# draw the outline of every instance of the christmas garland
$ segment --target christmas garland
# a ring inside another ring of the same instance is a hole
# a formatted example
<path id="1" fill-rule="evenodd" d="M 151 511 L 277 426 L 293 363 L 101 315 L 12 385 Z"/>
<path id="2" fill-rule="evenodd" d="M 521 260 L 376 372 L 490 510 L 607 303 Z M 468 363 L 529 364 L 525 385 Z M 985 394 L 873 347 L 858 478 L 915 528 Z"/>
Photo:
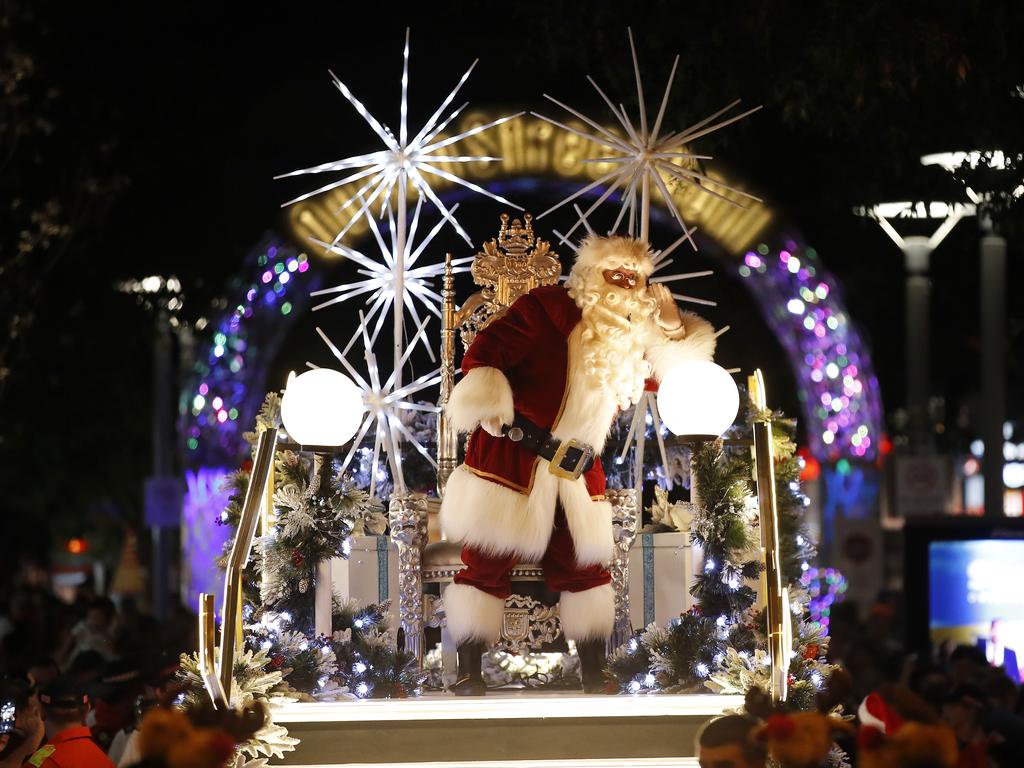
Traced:
<path id="1" fill-rule="evenodd" d="M 762 568 L 759 549 L 760 544 L 754 524 L 757 518 L 756 503 L 751 484 L 752 468 L 748 451 L 727 453 L 719 440 L 702 445 L 695 453 L 694 472 L 701 503 L 694 511 L 690 531 L 691 543 L 702 548 L 704 555 L 704 569 L 696 576 L 690 592 L 697 600 L 703 614 L 716 619 L 720 626 L 735 624 L 756 600 L 756 591 L 745 582 L 758 577 Z"/>
<path id="2" fill-rule="evenodd" d="M 289 450 L 278 453 L 275 461 L 274 524 L 258 544 L 258 567 L 262 569 L 262 604 L 273 611 L 291 613 L 295 626 L 308 633 L 312 631 L 313 622 L 311 592 L 315 570 L 319 563 L 337 557 L 347 558 L 351 550 L 351 536 L 367 533 L 383 534 L 386 529 L 386 518 L 379 503 L 370 499 L 367 493 L 354 487 L 346 480 L 335 480 L 333 469 L 329 467 L 318 483 L 311 481 L 312 460 Z"/>
<path id="3" fill-rule="evenodd" d="M 237 747 L 246 768 L 263 768 L 269 759 L 280 759 L 299 743 L 283 726 L 273 723 L 273 708 L 293 701 L 324 701 L 364 698 L 400 698 L 421 693 L 424 679 L 414 655 L 398 647 L 389 625 L 387 602 L 359 607 L 351 602 L 336 605 L 333 614 L 334 635 L 311 637 L 289 628 L 292 616 L 267 610 L 261 611 L 258 619 L 244 626 L 244 650 L 235 661 L 229 702 L 236 709 L 257 700 L 267 706 L 267 723 L 251 738 Z M 188 685 L 180 705 L 187 710 L 205 705 L 210 699 L 202 681 L 198 654 L 182 654 L 179 678 Z"/>
<path id="4" fill-rule="evenodd" d="M 606 670 L 612 685 L 623 692 L 633 694 L 648 692 L 693 693 L 705 690 L 705 682 L 722 657 L 723 645 L 720 628 L 714 621 L 695 608 L 672 621 L 667 628 L 653 623 L 614 651 L 608 659 Z"/>
<path id="5" fill-rule="evenodd" d="M 651 624 L 610 655 L 606 668 L 610 687 L 624 693 L 696 692 L 710 689 L 714 692 L 744 694 L 755 686 L 768 690 L 770 677 L 765 613 L 754 609 L 757 593 L 749 584 L 762 570 L 753 461 L 749 449 L 727 448 L 720 440 L 699 445 L 693 457 L 692 469 L 701 504 L 671 503 L 666 492 L 658 488 L 650 512 L 656 530 L 689 530 L 691 542 L 703 550 L 704 566 L 689 590 L 699 604 L 666 627 Z M 801 492 L 799 478 L 802 465 L 793 438 L 796 423 L 777 414 L 745 413 L 730 437 L 750 437 L 753 417 L 771 416 L 775 468 L 776 504 L 783 583 L 789 586 L 796 652 L 790 663 L 787 707 L 793 710 L 815 710 L 822 690 L 837 666 L 827 663 L 828 632 L 807 608 L 810 598 L 802 578 L 816 553 L 801 519 L 809 499 Z M 830 755 L 829 766 L 848 765 L 845 754 L 837 748 Z"/>
<path id="6" fill-rule="evenodd" d="M 381 535 L 386 531 L 387 519 L 380 503 L 335 472 L 332 459 L 326 457 L 327 467 L 312 478 L 314 462 L 311 457 L 290 451 L 279 451 L 274 458 L 274 517 L 272 527 L 257 542 L 243 581 L 244 603 L 254 609 L 265 606 L 279 614 L 291 616 L 290 625 L 294 629 L 311 635 L 314 621 L 312 596 L 309 592 L 318 563 L 328 559 L 349 556 L 352 535 Z M 227 478 L 225 488 L 230 491 L 228 503 L 216 523 L 237 529 L 249 483 L 250 463 Z M 254 451 L 259 431 L 280 428 L 280 395 L 269 393 L 256 418 L 257 431 L 243 435 Z M 231 545 L 230 540 L 219 563 L 223 568 Z"/>
<path id="7" fill-rule="evenodd" d="M 291 699 L 275 695 L 274 691 L 282 685 L 283 671 L 269 669 L 271 659 L 263 649 L 255 651 L 247 649 L 235 660 L 231 690 L 229 696 L 231 706 L 237 709 L 256 701 L 266 704 L 268 713 L 273 705 L 280 704 Z M 293 751 L 300 740 L 288 735 L 287 729 L 274 723 L 269 714 L 263 727 L 248 740 L 238 745 L 239 763 L 245 768 L 265 768 L 269 759 L 282 759 L 285 753 Z M 209 701 L 209 696 L 202 679 L 198 654 L 182 654 L 180 658 L 181 669 L 178 674 L 179 679 L 188 685 L 180 705 L 185 710 L 205 707 Z"/>
<path id="8" fill-rule="evenodd" d="M 332 595 L 332 636 L 315 636 L 312 587 L 318 563 L 337 557 L 348 558 L 352 535 L 384 535 L 388 522 L 380 503 L 339 475 L 328 457 L 320 461 L 292 451 L 279 451 L 274 458 L 274 513 L 269 530 L 257 540 L 243 580 L 244 662 L 236 666 L 236 685 L 253 695 L 268 695 L 272 701 L 402 697 L 421 693 L 423 680 L 413 655 L 405 651 L 389 624 L 388 603 L 359 606 Z M 226 479 L 231 496 L 217 523 L 237 528 L 250 477 L 250 464 Z M 273 393 L 267 395 L 256 421 L 257 431 L 244 436 L 254 448 L 259 431 L 280 428 L 280 397 Z M 202 694 L 196 658 L 188 662 L 197 695 Z M 259 691 L 249 691 L 251 679 L 260 679 Z M 276 750 L 276 741 L 266 749 Z"/>
<path id="9" fill-rule="evenodd" d="M 353 601 L 336 606 L 333 619 L 334 633 L 333 648 L 339 666 L 334 679 L 357 698 L 401 698 L 421 694 L 426 676 L 419 668 L 415 655 L 405 650 L 401 638 L 396 637 L 389 624 L 388 602 L 360 607 Z"/>

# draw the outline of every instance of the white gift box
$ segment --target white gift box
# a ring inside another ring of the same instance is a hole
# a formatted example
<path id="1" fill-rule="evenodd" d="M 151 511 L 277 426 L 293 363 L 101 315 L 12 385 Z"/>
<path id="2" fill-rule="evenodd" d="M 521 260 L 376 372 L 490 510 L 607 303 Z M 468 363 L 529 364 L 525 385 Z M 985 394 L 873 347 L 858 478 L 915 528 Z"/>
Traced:
<path id="1" fill-rule="evenodd" d="M 694 601 L 689 592 L 695 569 L 695 557 L 688 533 L 668 532 L 664 533 L 638 533 L 629 551 L 629 584 L 630 620 L 634 629 L 640 629 L 653 622 L 663 627 L 672 619 L 689 610 Z"/>
<path id="2" fill-rule="evenodd" d="M 334 592 L 343 599 L 354 599 L 361 605 L 381 602 L 391 598 L 390 614 L 392 618 L 392 625 L 397 627 L 398 615 L 398 554 L 396 545 L 386 536 L 371 536 L 351 536 L 352 548 L 348 559 L 334 558 L 331 562 L 331 579 Z"/>

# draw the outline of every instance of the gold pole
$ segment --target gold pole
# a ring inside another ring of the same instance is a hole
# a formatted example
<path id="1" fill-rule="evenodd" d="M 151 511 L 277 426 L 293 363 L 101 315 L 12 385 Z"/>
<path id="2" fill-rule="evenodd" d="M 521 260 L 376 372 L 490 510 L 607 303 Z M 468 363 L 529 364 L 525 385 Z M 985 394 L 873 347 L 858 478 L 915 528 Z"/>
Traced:
<path id="1" fill-rule="evenodd" d="M 447 253 L 445 260 L 442 293 L 441 370 L 437 440 L 438 464 L 437 489 L 438 497 L 443 497 L 447 480 L 457 466 L 457 436 L 450 423 L 446 410 L 451 391 L 454 385 L 455 329 L 455 310 L 452 263 L 451 253 Z"/>
<path id="2" fill-rule="evenodd" d="M 199 657 L 200 673 L 215 708 L 222 709 L 228 707 L 228 699 L 217 673 L 216 652 L 216 630 L 214 596 L 203 592 L 200 596 L 199 609 Z"/>
<path id="3" fill-rule="evenodd" d="M 273 514 L 273 500 L 275 488 L 275 472 L 274 461 L 271 461 L 266 487 L 266 491 L 263 495 L 260 510 L 259 536 L 265 538 L 274 523 Z M 269 578 L 266 563 L 264 562 L 261 569 L 261 600 L 265 601 L 263 597 L 267 588 Z M 266 428 L 260 429 L 260 435 Z"/>
<path id="4" fill-rule="evenodd" d="M 774 463 L 771 418 L 767 407 L 763 375 L 759 369 L 747 381 L 755 416 L 753 426 L 756 477 L 762 544 L 765 567 L 763 581 L 766 606 L 769 654 L 771 659 L 771 695 L 774 701 L 783 702 L 787 699 L 789 656 L 792 644 L 788 603 L 788 590 L 784 588 L 782 581 L 774 471 Z"/>
<path id="5" fill-rule="evenodd" d="M 220 649 L 220 683 L 230 697 L 235 655 L 242 643 L 242 591 L 243 571 L 248 561 L 260 514 L 260 509 L 272 468 L 278 433 L 276 429 L 268 429 L 261 433 L 258 440 L 256 455 L 235 539 L 230 553 L 225 576 L 225 590 L 222 615 L 222 629 Z"/>

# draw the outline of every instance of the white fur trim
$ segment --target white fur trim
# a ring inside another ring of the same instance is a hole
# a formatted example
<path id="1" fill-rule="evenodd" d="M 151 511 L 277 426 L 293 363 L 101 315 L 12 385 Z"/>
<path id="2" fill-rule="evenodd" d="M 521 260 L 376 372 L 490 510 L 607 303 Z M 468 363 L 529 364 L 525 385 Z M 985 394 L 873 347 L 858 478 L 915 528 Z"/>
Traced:
<path id="1" fill-rule="evenodd" d="M 635 270 L 646 278 L 653 270 L 653 263 L 648 245 L 641 240 L 619 236 L 600 237 L 596 236 L 589 236 L 579 246 L 571 273 L 581 274 L 583 270 L 618 268 L 622 267 Z"/>
<path id="2" fill-rule="evenodd" d="M 654 338 L 661 339 L 647 348 L 646 357 L 651 364 L 655 378 L 660 380 L 673 368 L 680 363 L 691 360 L 713 360 L 716 343 L 715 331 L 711 324 L 694 313 L 681 312 L 685 333 L 680 340 L 672 340 L 666 337 L 664 332 L 659 329 L 653 329 Z"/>
<path id="3" fill-rule="evenodd" d="M 581 477 L 578 481 L 560 480 L 559 485 L 559 497 L 565 512 L 575 551 L 577 563 L 582 566 L 596 565 L 606 565 L 611 559 L 613 552 L 612 508 L 609 502 L 592 500 Z"/>
<path id="4" fill-rule="evenodd" d="M 499 637 L 503 619 L 505 600 L 482 591 L 472 586 L 464 584 L 452 583 L 444 590 L 443 601 L 448 630 L 456 644 L 469 640 L 479 640 L 489 645 Z"/>
<path id="5" fill-rule="evenodd" d="M 544 463 L 536 469 L 532 492 L 529 496 L 477 475 L 464 465 L 458 467 L 449 478 L 440 510 L 441 525 L 447 539 L 468 544 L 488 554 L 497 555 L 516 554 L 525 559 L 537 561 L 543 556 L 552 532 L 557 492 L 557 478 L 548 472 Z"/>
<path id="6" fill-rule="evenodd" d="M 452 390 L 446 410 L 453 428 L 460 432 L 470 432 L 482 421 L 494 418 L 500 419 L 503 424 L 511 424 L 514 416 L 513 397 L 510 384 L 504 373 L 496 368 L 483 366 L 469 370 Z"/>
<path id="7" fill-rule="evenodd" d="M 594 639 L 606 639 L 611 635 L 614 624 L 614 594 L 610 583 L 580 592 L 571 592 L 565 591 L 561 592 L 559 612 L 562 630 L 566 638 L 577 642 Z"/>

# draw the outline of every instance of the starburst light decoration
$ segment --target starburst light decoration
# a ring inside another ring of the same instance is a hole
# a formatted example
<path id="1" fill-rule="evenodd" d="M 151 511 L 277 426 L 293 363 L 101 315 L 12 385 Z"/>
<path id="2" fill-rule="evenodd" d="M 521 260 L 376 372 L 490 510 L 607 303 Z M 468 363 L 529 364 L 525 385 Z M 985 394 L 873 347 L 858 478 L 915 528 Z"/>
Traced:
<path id="1" fill-rule="evenodd" d="M 370 475 L 370 496 L 375 495 L 382 450 L 386 454 L 397 493 L 406 493 L 400 445 L 403 437 L 437 470 L 437 464 L 426 448 L 402 420 L 402 412 L 411 411 L 438 412 L 437 406 L 411 400 L 416 394 L 439 383 L 442 375 L 439 368 L 419 377 L 404 385 L 398 384 L 397 373 L 424 334 L 429 318 L 425 318 L 420 322 L 399 366 L 383 382 L 373 349 L 366 316 L 360 311 L 360 326 L 343 349 L 339 349 L 321 328 L 317 327 L 317 332 L 335 357 L 342 365 L 361 391 L 366 412 L 341 467 L 342 473 L 347 468 L 370 428 L 374 427 L 374 445 Z M 363 355 L 366 365 L 367 376 L 362 376 L 346 357 L 359 338 L 363 343 Z M 309 368 L 318 368 L 313 363 L 307 362 Z"/>
<path id="2" fill-rule="evenodd" d="M 385 145 L 381 150 L 352 156 L 283 174 L 275 178 L 334 172 L 349 172 L 343 177 L 288 201 L 287 206 L 353 182 L 365 180 L 361 187 L 340 209 L 339 213 L 358 200 L 361 206 L 335 238 L 335 244 L 343 237 L 360 215 L 370 210 L 375 201 L 389 199 L 396 187 L 403 187 L 410 183 L 419 194 L 433 203 L 467 243 L 472 245 L 472 240 L 433 190 L 427 177 L 432 176 L 464 187 L 517 209 L 522 209 L 508 200 L 441 168 L 441 164 L 501 161 L 501 157 L 449 155 L 447 148 L 471 136 L 518 117 L 522 112 L 500 118 L 449 137 L 440 137 L 441 132 L 468 106 L 468 101 L 457 108 L 445 119 L 440 119 L 469 77 L 479 60 L 474 60 L 453 89 L 415 135 L 410 138 L 408 125 L 409 33 L 407 28 L 403 57 L 399 133 L 397 140 L 391 129 L 373 116 L 334 73 L 330 72 L 333 83 Z M 400 207 L 405 197 L 401 189 L 398 199 Z"/>
<path id="3" fill-rule="evenodd" d="M 538 118 L 611 150 L 612 154 L 586 161 L 613 165 L 612 170 L 540 214 L 537 220 L 605 184 L 605 190 L 563 237 L 567 239 L 599 207 L 620 189 L 621 199 L 619 212 L 611 231 L 616 232 L 628 215 L 627 232 L 648 242 L 651 187 L 659 191 L 672 216 L 682 229 L 683 237 L 664 251 L 664 258 L 682 242 L 687 240 L 696 251 L 692 235 L 695 229 L 687 226 L 670 193 L 668 183 L 693 185 L 706 193 L 737 204 L 718 189 L 760 202 L 759 198 L 708 176 L 695 167 L 688 167 L 686 162 L 711 159 L 708 155 L 693 154 L 687 149 L 693 142 L 759 110 L 760 106 L 726 117 L 739 103 L 738 99 L 711 115 L 681 131 L 661 132 L 665 114 L 679 60 L 676 56 L 655 121 L 650 127 L 632 32 L 628 31 L 640 118 L 635 124 L 623 105 L 616 106 L 591 77 L 587 79 L 610 109 L 624 132 L 622 136 L 546 93 L 544 97 L 590 127 L 594 131 L 581 130 L 538 113 L 532 113 Z"/>
<path id="4" fill-rule="evenodd" d="M 402 269 L 403 297 L 404 309 L 417 327 L 421 323 L 420 311 L 430 312 L 441 319 L 441 295 L 434 289 L 432 281 L 444 274 L 445 262 L 426 264 L 418 263 L 426 249 L 445 223 L 443 218 L 414 246 L 423 204 L 422 196 L 416 203 L 400 266 L 395 260 L 393 246 L 396 236 L 396 224 L 393 208 L 389 202 L 387 206 L 387 241 L 374 216 L 367 216 L 370 229 L 379 252 L 379 261 L 341 243 L 330 244 L 314 239 L 315 243 L 336 254 L 346 257 L 359 267 L 357 271 L 364 279 L 345 282 L 340 285 L 315 291 L 311 295 L 315 297 L 331 297 L 312 307 L 314 311 L 364 296 L 367 307 L 364 322 L 373 326 L 370 336 L 370 346 L 375 345 L 385 320 L 396 299 L 397 270 Z M 453 272 L 466 272 L 473 257 L 452 259 Z M 432 362 L 436 361 L 433 348 L 426 337 L 419 336 Z M 452 214 L 459 208 L 457 204 L 451 208 Z"/>

